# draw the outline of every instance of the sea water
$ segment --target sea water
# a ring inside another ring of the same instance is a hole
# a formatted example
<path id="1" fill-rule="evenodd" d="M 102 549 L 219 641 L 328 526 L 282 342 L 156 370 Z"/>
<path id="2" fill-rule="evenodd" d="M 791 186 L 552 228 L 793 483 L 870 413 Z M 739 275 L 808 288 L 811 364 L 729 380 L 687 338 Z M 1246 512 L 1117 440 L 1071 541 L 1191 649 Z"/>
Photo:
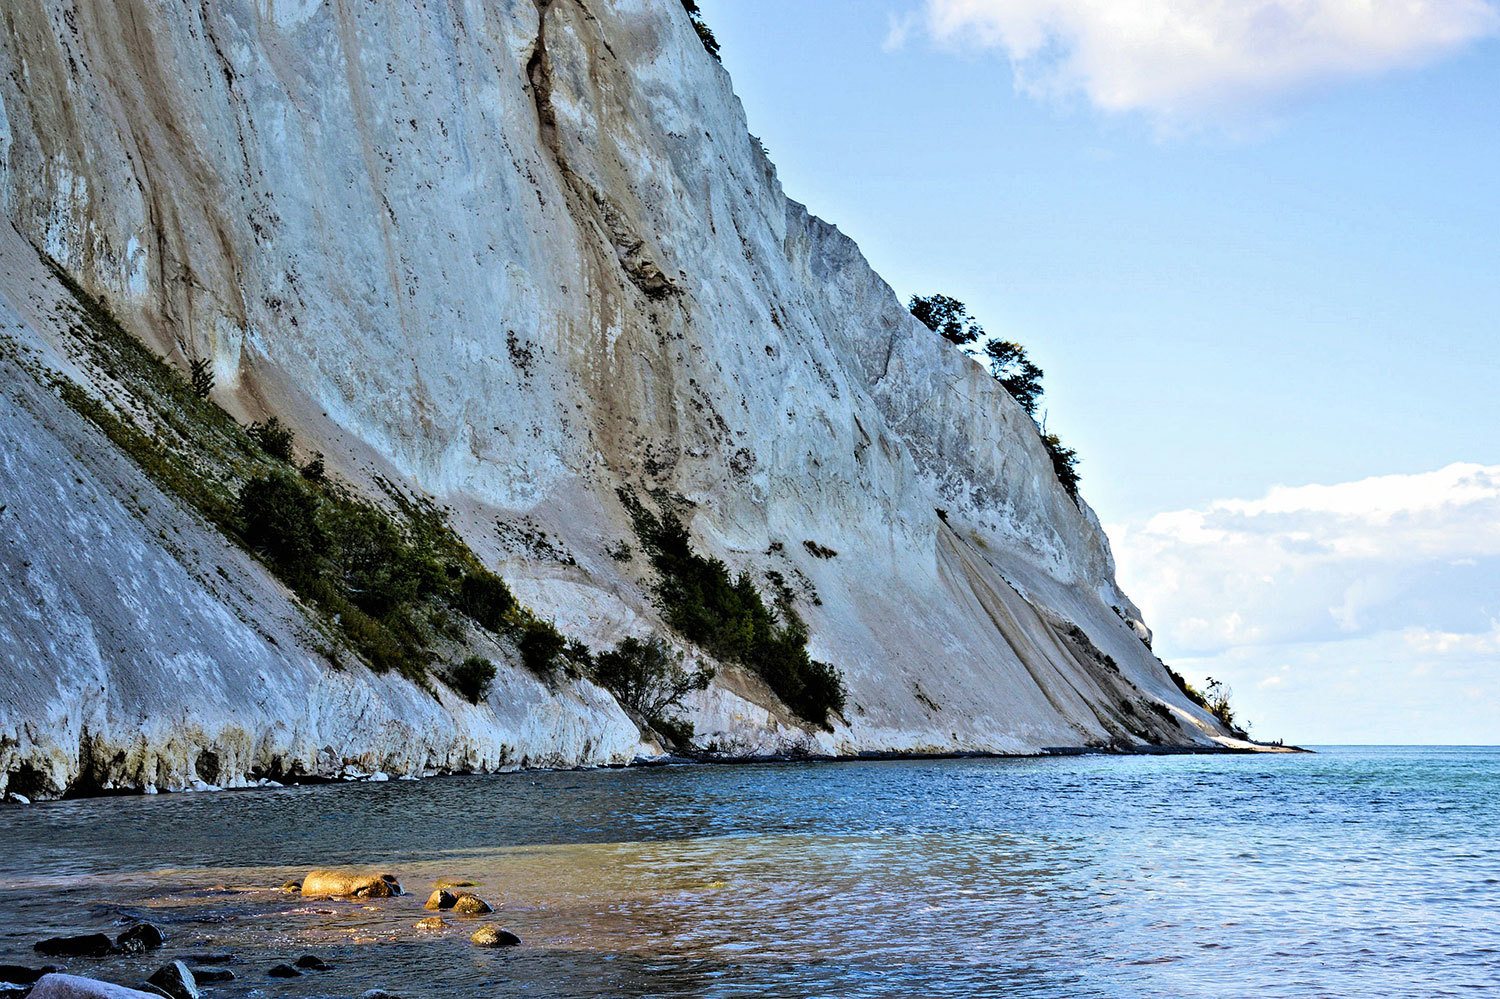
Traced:
<path id="1" fill-rule="evenodd" d="M 709 997 L 1500 996 L 1500 749 L 1327 747 L 1313 755 L 1030 758 L 677 767 L 507 775 L 89 800 L 0 808 L 0 962 L 39 963 L 31 944 L 48 935 L 117 929 L 145 917 L 167 930 L 168 946 L 147 956 L 70 961 L 70 970 L 132 985 L 170 958 L 213 951 L 232 953 L 236 981 L 211 987 L 210 996 L 355 996 L 376 987 L 404 996 Z M 396 873 L 411 895 L 362 903 L 302 900 L 274 889 L 312 867 L 361 864 Z M 446 916 L 449 928 L 432 934 L 414 929 L 433 879 L 467 877 L 498 911 L 487 917 Z M 468 934 L 487 921 L 515 931 L 524 943 L 508 951 L 475 949 Z M 286 981 L 266 977 L 268 967 L 313 952 L 335 967 Z"/>

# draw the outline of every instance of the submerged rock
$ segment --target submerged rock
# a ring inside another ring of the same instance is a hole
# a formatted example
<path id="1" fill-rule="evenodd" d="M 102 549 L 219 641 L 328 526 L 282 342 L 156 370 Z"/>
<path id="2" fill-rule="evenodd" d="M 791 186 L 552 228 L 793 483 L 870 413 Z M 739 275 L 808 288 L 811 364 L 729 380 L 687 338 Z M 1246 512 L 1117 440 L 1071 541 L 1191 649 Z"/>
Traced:
<path id="1" fill-rule="evenodd" d="M 196 981 L 200 984 L 216 984 L 234 980 L 236 976 L 234 972 L 226 968 L 202 967 L 204 968 L 195 967 L 191 969 Z"/>
<path id="2" fill-rule="evenodd" d="M 123 953 L 134 953 L 161 947 L 165 941 L 165 935 L 160 928 L 151 923 L 141 922 L 129 927 L 119 935 L 116 941 L 116 948 Z"/>
<path id="3" fill-rule="evenodd" d="M 50 938 L 34 944 L 34 951 L 45 956 L 68 957 L 99 957 L 106 956 L 114 952 L 114 942 L 102 932 L 82 935 Z"/>
<path id="4" fill-rule="evenodd" d="M 30 993 L 30 999 L 155 999 L 153 994 L 101 981 L 65 974 L 49 974 L 39 980 Z"/>
<path id="5" fill-rule="evenodd" d="M 423 907 L 428 910 L 437 911 L 452 909 L 458 901 L 458 895 L 442 887 L 432 892 Z"/>
<path id="6" fill-rule="evenodd" d="M 315 955 L 307 954 L 296 959 L 293 966 L 303 970 L 326 971 L 331 970 L 332 965 Z"/>
<path id="7" fill-rule="evenodd" d="M 302 891 L 303 883 L 301 879 L 293 879 L 285 881 L 280 887 L 279 891 L 290 894 L 300 893 Z"/>
<path id="8" fill-rule="evenodd" d="M 204 964 L 209 965 L 226 964 L 234 961 L 234 955 L 227 953 L 200 953 L 188 955 L 187 960 L 194 964 Z"/>
<path id="9" fill-rule="evenodd" d="M 472 880 L 447 878 L 439 878 L 434 883 L 434 889 L 449 889 L 474 887 L 476 883 Z"/>
<path id="10" fill-rule="evenodd" d="M 292 965 L 286 964 L 280 964 L 268 969 L 267 974 L 272 977 L 283 978 L 293 978 L 302 976 L 302 972 Z"/>
<path id="11" fill-rule="evenodd" d="M 521 942 L 519 937 L 508 931 L 492 925 L 486 925 L 475 931 L 470 938 L 475 945 L 485 947 L 506 947 L 519 945 Z"/>
<path id="12" fill-rule="evenodd" d="M 465 892 L 458 895 L 453 906 L 453 912 L 470 915 L 490 913 L 495 910 L 485 901 L 472 893 Z"/>
<path id="13" fill-rule="evenodd" d="M 415 924 L 415 929 L 426 931 L 434 931 L 446 928 L 449 924 L 441 916 L 431 916 L 418 920 Z"/>
<path id="14" fill-rule="evenodd" d="M 154 986 L 173 999 L 199 999 L 201 994 L 194 976 L 190 969 L 181 961 L 175 961 L 159 969 L 146 980 L 148 984 Z"/>
<path id="15" fill-rule="evenodd" d="M 393 874 L 356 870 L 313 870 L 301 882 L 301 894 L 308 898 L 321 897 L 375 898 L 398 896 L 403 893 L 402 887 Z"/>

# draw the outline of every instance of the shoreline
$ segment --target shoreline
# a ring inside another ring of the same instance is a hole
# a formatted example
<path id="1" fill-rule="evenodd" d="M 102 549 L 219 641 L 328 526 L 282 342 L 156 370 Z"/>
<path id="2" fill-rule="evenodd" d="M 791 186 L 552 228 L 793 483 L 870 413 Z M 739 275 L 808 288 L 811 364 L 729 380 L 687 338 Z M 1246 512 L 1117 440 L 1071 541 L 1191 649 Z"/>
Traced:
<path id="1" fill-rule="evenodd" d="M 531 767 L 507 769 L 438 772 L 427 775 L 403 775 L 393 777 L 382 772 L 345 776 L 302 775 L 276 779 L 246 777 L 245 785 L 202 785 L 169 790 L 137 788 L 116 788 L 69 792 L 54 798 L 29 799 L 11 792 L 0 800 L 0 805 L 28 806 L 59 802 L 120 797 L 145 797 L 161 794 L 220 793 L 340 784 L 411 782 L 457 777 L 493 777 L 531 773 L 559 773 L 661 768 L 693 765 L 726 767 L 774 764 L 846 764 L 870 762 L 1068 758 L 1089 756 L 1130 757 L 1315 754 L 1314 750 L 1298 746 L 1255 743 L 1242 746 L 1167 745 L 1132 747 L 1045 747 L 1033 753 L 1009 753 L 978 751 L 867 751 L 851 754 L 774 754 L 747 756 L 726 756 L 704 753 L 668 754 L 658 757 L 639 757 L 627 763 L 568 767 Z"/>

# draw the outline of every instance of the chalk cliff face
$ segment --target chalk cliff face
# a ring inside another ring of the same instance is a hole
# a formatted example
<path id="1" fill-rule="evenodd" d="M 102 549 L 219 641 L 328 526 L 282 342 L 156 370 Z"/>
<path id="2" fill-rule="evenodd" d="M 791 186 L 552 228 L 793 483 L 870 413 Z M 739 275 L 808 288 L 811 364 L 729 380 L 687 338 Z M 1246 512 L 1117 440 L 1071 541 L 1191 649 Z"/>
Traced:
<path id="1" fill-rule="evenodd" d="M 0 16 L 0 301 L 0 439 L 0 772 L 14 790 L 55 794 L 82 776 L 91 786 L 235 784 L 252 772 L 427 771 L 625 761 L 655 750 L 606 692 L 582 680 L 549 686 L 506 664 L 488 703 L 475 707 L 393 677 L 329 668 L 305 611 L 259 565 L 170 498 L 46 387 L 57 376 L 108 394 L 70 340 L 65 292 L 43 257 L 109 304 L 136 336 L 178 366 L 211 359 L 218 403 L 244 421 L 277 414 L 345 480 L 365 487 L 382 475 L 451 508 L 453 526 L 532 608 L 597 647 L 663 627 L 650 597 L 650 566 L 606 553 L 634 536 L 616 489 L 681 495 L 691 506 L 694 544 L 759 578 L 772 569 L 792 581 L 817 656 L 844 672 L 849 703 L 831 732 L 801 727 L 753 676 L 731 667 L 688 705 L 701 744 L 725 752 L 1036 751 L 1053 746 L 1225 743 L 1225 733 L 1181 696 L 1139 636 L 1138 612 L 1116 586 L 1107 542 L 1092 513 L 1061 490 L 1030 418 L 981 369 L 913 320 L 848 239 L 785 196 L 720 67 L 703 49 L 678 0 L 218 0 L 210 4 L 12 0 Z"/>

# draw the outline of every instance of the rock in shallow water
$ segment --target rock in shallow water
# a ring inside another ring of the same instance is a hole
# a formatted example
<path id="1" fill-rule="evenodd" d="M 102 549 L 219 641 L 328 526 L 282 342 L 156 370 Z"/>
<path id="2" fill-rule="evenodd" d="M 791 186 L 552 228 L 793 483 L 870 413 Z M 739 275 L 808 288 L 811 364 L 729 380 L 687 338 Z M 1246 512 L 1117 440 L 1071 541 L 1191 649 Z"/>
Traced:
<path id="1" fill-rule="evenodd" d="M 82 977 L 62 974 L 49 974 L 41 979 L 30 993 L 30 999 L 157 999 L 152 994 L 108 983 Z"/>
<path id="2" fill-rule="evenodd" d="M 191 970 L 197 982 L 201 985 L 222 983 L 234 980 L 236 976 L 234 972 L 226 968 L 201 968 L 195 967 Z"/>
<path id="3" fill-rule="evenodd" d="M 424 909 L 436 911 L 451 909 L 457 902 L 458 895 L 440 887 L 432 893 L 424 905 Z"/>
<path id="4" fill-rule="evenodd" d="M 394 875 L 366 870 L 315 870 L 308 873 L 302 881 L 300 894 L 308 898 L 327 897 L 372 898 L 397 896 L 403 893 L 400 883 Z"/>
<path id="5" fill-rule="evenodd" d="M 441 916 L 432 916 L 418 920 L 415 924 L 415 929 L 426 931 L 434 931 L 444 929 L 448 924 Z"/>
<path id="6" fill-rule="evenodd" d="M 466 879 L 440 878 L 434 882 L 434 889 L 444 889 L 467 888 L 475 886 L 475 882 Z"/>
<path id="7" fill-rule="evenodd" d="M 116 948 L 123 953 L 134 953 L 161 947 L 165 941 L 165 935 L 162 930 L 153 924 L 143 922 L 132 925 L 119 935 L 116 941 Z"/>
<path id="8" fill-rule="evenodd" d="M 332 965 L 315 955 L 307 954 L 296 959 L 293 966 L 303 970 L 326 971 L 331 970 Z"/>
<path id="9" fill-rule="evenodd" d="M 521 941 L 516 935 L 506 930 L 488 924 L 475 931 L 471 936 L 471 942 L 478 946 L 487 947 L 506 947 L 519 945 Z"/>
<path id="10" fill-rule="evenodd" d="M 37 953 L 47 956 L 66 957 L 101 957 L 111 954 L 114 950 L 114 943 L 108 936 L 102 933 L 50 938 L 35 944 L 34 949 Z"/>
<path id="11" fill-rule="evenodd" d="M 267 974 L 272 977 L 281 978 L 290 978 L 299 977 L 303 974 L 298 969 L 288 964 L 280 964 L 268 969 Z"/>
<path id="12" fill-rule="evenodd" d="M 181 961 L 175 961 L 157 970 L 146 980 L 148 984 L 154 986 L 173 999 L 199 999 L 201 994 L 194 976 L 190 969 Z"/>
<path id="13" fill-rule="evenodd" d="M 493 912 L 493 908 L 486 901 L 471 893 L 465 892 L 458 895 L 453 907 L 454 912 L 462 914 L 481 914 Z"/>

